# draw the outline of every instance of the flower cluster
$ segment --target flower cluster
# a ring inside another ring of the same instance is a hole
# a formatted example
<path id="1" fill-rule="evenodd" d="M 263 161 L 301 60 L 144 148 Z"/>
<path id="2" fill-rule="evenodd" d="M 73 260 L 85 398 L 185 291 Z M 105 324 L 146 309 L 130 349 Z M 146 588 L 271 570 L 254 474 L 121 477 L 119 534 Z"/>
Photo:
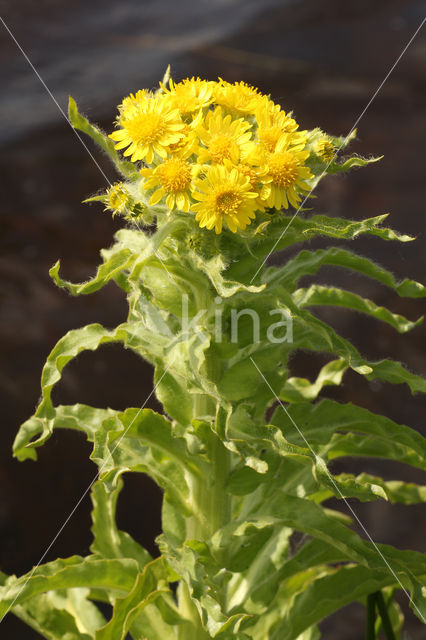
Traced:
<path id="1" fill-rule="evenodd" d="M 192 78 L 175 83 L 171 80 L 154 93 L 142 90 L 125 98 L 119 106 L 117 129 L 109 135 L 118 149 L 134 163 L 140 163 L 141 187 L 149 205 L 163 204 L 170 210 L 193 213 L 200 226 L 220 233 L 225 226 L 233 232 L 246 228 L 259 212 L 273 213 L 289 206 L 298 207 L 306 194 L 310 192 L 314 174 L 308 161 L 311 156 L 324 163 L 333 156 L 334 146 L 326 135 L 315 133 L 315 144 L 311 144 L 312 132 L 301 131 L 291 113 L 287 113 L 267 96 L 243 82 L 231 84 L 221 79 L 216 82 Z"/>

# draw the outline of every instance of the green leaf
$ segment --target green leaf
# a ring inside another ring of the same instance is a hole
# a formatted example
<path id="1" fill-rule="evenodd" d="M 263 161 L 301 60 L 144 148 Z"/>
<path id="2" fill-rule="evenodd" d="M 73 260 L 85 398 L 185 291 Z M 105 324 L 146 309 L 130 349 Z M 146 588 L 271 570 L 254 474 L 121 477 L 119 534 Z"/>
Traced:
<path id="1" fill-rule="evenodd" d="M 68 109 L 68 117 L 70 122 L 74 128 L 79 130 L 91 137 L 107 154 L 113 162 L 119 172 L 124 176 L 133 180 L 139 177 L 137 167 L 130 162 L 121 160 L 115 149 L 114 142 L 97 127 L 93 125 L 83 116 L 79 112 L 75 101 L 70 95 Z"/>
<path id="2" fill-rule="evenodd" d="M 369 363 L 372 369 L 372 372 L 366 375 L 367 379 L 380 379 L 395 384 L 407 383 L 412 393 L 419 392 L 426 393 L 426 379 L 418 375 L 410 373 L 401 363 L 387 359 L 374 363 Z"/>
<path id="3" fill-rule="evenodd" d="M 223 240 L 224 244 L 223 250 L 230 254 L 235 259 L 225 274 L 228 277 L 250 285 L 259 284 L 258 277 L 263 271 L 267 256 L 297 243 L 304 242 L 316 236 L 322 236 L 340 239 L 353 239 L 362 234 L 367 234 L 377 236 L 385 240 L 397 240 L 401 242 L 411 241 L 416 239 L 410 236 L 399 234 L 388 228 L 380 227 L 389 214 L 377 216 L 360 221 L 354 221 L 321 215 L 304 218 L 300 216 L 278 214 L 271 217 L 268 227 L 268 233 L 257 235 L 250 239 L 250 252 L 246 250 L 243 238 L 235 238 Z"/>
<path id="4" fill-rule="evenodd" d="M 328 469 L 325 460 L 308 446 L 306 441 L 302 442 L 305 446 L 294 445 L 284 436 L 286 430 L 270 424 L 263 427 L 259 427 L 249 420 L 238 419 L 234 413 L 229 422 L 228 437 L 233 440 L 235 447 L 246 461 L 258 455 L 260 451 L 271 448 L 273 452 L 284 458 L 293 457 L 302 464 L 309 465 L 316 480 L 322 485 L 326 487 L 337 497 L 356 497 L 362 500 L 371 500 L 380 497 L 386 499 L 386 494 L 381 486 L 366 482 L 360 483 L 353 477 L 348 476 L 340 478 L 332 475 Z M 281 406 L 281 411 L 286 412 Z"/>
<path id="5" fill-rule="evenodd" d="M 137 354 L 145 356 L 149 361 L 160 359 L 164 349 L 169 341 L 166 337 L 151 332 L 140 322 L 123 323 L 114 330 L 110 331 L 98 324 L 92 324 L 80 329 L 70 331 L 62 338 L 58 342 L 50 354 L 43 369 L 41 381 L 42 391 L 42 398 L 34 416 L 24 423 L 17 435 L 14 445 L 14 455 L 21 460 L 28 458 L 36 459 L 35 448 L 42 445 L 50 436 L 54 425 L 55 413 L 51 399 L 52 389 L 61 378 L 63 370 L 67 363 L 80 353 L 87 350 L 96 350 L 100 345 L 113 342 L 121 342 L 126 347 L 131 347 Z M 29 439 L 41 432 L 40 436 L 30 442 Z"/>
<path id="6" fill-rule="evenodd" d="M 74 588 L 60 591 L 51 591 L 32 597 L 22 604 L 13 607 L 12 613 L 44 637 L 50 640 L 89 640 L 95 638 L 95 630 L 105 624 L 105 619 L 96 606 L 87 599 L 90 590 L 83 588 Z"/>
<path id="7" fill-rule="evenodd" d="M 412 329 L 422 323 L 423 317 L 413 322 L 400 315 L 392 313 L 387 309 L 377 305 L 373 302 L 354 293 L 333 287 L 327 287 L 319 285 L 313 285 L 306 289 L 299 289 L 294 292 L 293 299 L 299 307 L 324 305 L 341 307 L 358 311 L 365 314 L 387 323 L 393 327 L 400 333 L 404 333 Z"/>
<path id="8" fill-rule="evenodd" d="M 61 559 L 36 567 L 28 573 L 18 578 L 14 576 L 10 577 L 4 586 L 0 587 L 0 617 L 4 615 L 10 606 L 16 606 L 25 602 L 30 598 L 45 592 L 60 589 L 68 589 L 76 587 L 82 587 L 116 591 L 126 593 L 132 589 L 137 576 L 138 568 L 136 561 L 129 559 L 104 559 L 93 557 L 82 558 L 77 555 L 66 559 Z"/>
<path id="9" fill-rule="evenodd" d="M 329 459 L 343 455 L 369 455 L 389 457 L 426 470 L 426 439 L 414 430 L 406 426 L 397 424 L 385 416 L 375 414 L 363 408 L 350 403 L 342 404 L 329 399 L 323 399 L 317 404 L 301 403 L 290 406 L 287 410 L 291 417 L 280 407 L 276 409 L 271 419 L 272 424 L 279 426 L 291 443 L 304 446 L 306 440 L 314 449 L 326 452 Z M 361 434 L 365 434 L 368 438 L 364 439 Z M 299 427 L 300 432 L 296 429 L 295 424 Z"/>
<path id="10" fill-rule="evenodd" d="M 362 483 L 366 482 L 381 486 L 384 490 L 390 503 L 417 504 L 426 502 L 426 486 L 418 485 L 414 483 L 408 483 L 396 480 L 386 481 L 380 477 L 365 473 L 360 473 L 356 478 L 357 482 Z M 338 478 L 343 480 L 349 474 L 339 474 Z"/>
<path id="11" fill-rule="evenodd" d="M 231 615 L 226 614 L 224 601 L 227 577 L 221 566 L 214 561 L 207 543 L 195 540 L 187 540 L 181 548 L 174 548 L 163 541 L 162 549 L 166 556 L 167 560 L 178 575 L 182 576 L 189 589 L 191 600 L 196 606 L 204 627 L 211 637 L 239 638 L 238 632 L 242 631 L 250 616 L 242 612 L 235 613 Z"/>
<path id="12" fill-rule="evenodd" d="M 154 381 L 156 396 L 169 416 L 184 426 L 188 426 L 191 422 L 193 414 L 193 406 L 194 402 L 193 397 L 188 392 L 183 380 L 173 376 L 170 372 L 159 366 L 155 370 Z"/>
<path id="13" fill-rule="evenodd" d="M 332 385 L 340 385 L 344 374 L 348 367 L 347 363 L 344 359 L 341 358 L 331 361 L 322 367 L 314 384 L 304 378 L 292 377 L 288 378 L 278 394 L 280 399 L 289 402 L 307 401 L 314 400 L 325 386 Z"/>
<path id="14" fill-rule="evenodd" d="M 363 158 L 359 156 L 351 156 L 344 161 L 340 163 L 333 161 L 327 168 L 327 174 L 334 174 L 338 173 L 345 172 L 355 167 L 362 167 L 366 166 L 371 163 L 377 162 L 383 158 L 383 156 L 377 157 L 368 158 Z"/>
<path id="15" fill-rule="evenodd" d="M 175 436 L 172 432 L 171 423 L 164 417 L 149 409 L 128 409 L 103 423 L 97 432 L 91 457 L 100 467 L 100 479 L 104 482 L 107 491 L 111 491 L 116 487 L 119 477 L 126 471 L 148 473 L 166 493 L 165 496 L 181 514 L 203 521 L 203 512 L 202 505 L 192 498 L 189 485 L 192 477 L 199 478 L 209 473 L 209 465 L 201 460 L 197 464 L 189 453 L 184 438 Z"/>
<path id="16" fill-rule="evenodd" d="M 413 393 L 420 391 L 426 393 L 426 380 L 420 376 L 410 373 L 402 364 L 388 359 L 377 362 L 370 362 L 363 359 L 357 350 L 351 343 L 340 336 L 331 327 L 303 309 L 297 307 L 292 308 L 286 291 L 281 287 L 279 293 L 294 315 L 294 327 L 293 331 L 294 339 L 292 344 L 293 348 L 327 352 L 346 359 L 349 366 L 356 372 L 367 377 L 367 379 L 379 379 L 396 384 L 406 383 Z"/>
<path id="17" fill-rule="evenodd" d="M 379 572 L 374 572 L 363 566 L 346 565 L 339 567 L 324 569 L 318 573 L 308 570 L 300 576 L 297 582 L 294 578 L 284 582 L 276 598 L 275 604 L 277 613 L 281 610 L 281 616 L 277 618 L 277 623 L 270 635 L 271 640 L 296 640 L 303 631 L 354 600 L 361 598 L 390 584 L 394 581 L 393 577 Z"/>
<path id="18" fill-rule="evenodd" d="M 86 295 L 94 292 L 98 290 L 111 280 L 117 278 L 119 274 L 125 270 L 130 268 L 134 262 L 135 256 L 127 249 L 124 249 L 112 254 L 111 257 L 98 267 L 96 276 L 87 282 L 76 284 L 63 280 L 59 275 L 60 261 L 57 261 L 54 266 L 50 269 L 49 274 L 58 286 L 65 289 L 75 296 L 83 294 Z"/>
<path id="19" fill-rule="evenodd" d="M 230 297 L 241 291 L 247 291 L 253 293 L 257 293 L 261 291 L 266 287 L 263 284 L 259 286 L 253 285 L 246 285 L 238 281 L 224 278 L 222 274 L 226 272 L 226 265 L 222 256 L 219 254 L 212 258 L 206 260 L 194 253 L 193 256 L 193 260 L 197 268 L 202 271 L 207 275 L 214 287 L 218 295 L 224 298 Z"/>
<path id="20" fill-rule="evenodd" d="M 171 599 L 164 598 L 170 593 L 167 581 L 167 574 L 164 568 L 163 558 L 159 558 L 146 565 L 143 571 L 138 577 L 132 590 L 123 598 L 117 599 L 114 605 L 112 618 L 103 628 L 98 630 L 96 634 L 96 640 L 124 640 L 128 632 L 138 617 L 149 604 L 155 603 L 162 608 L 165 614 L 172 623 L 180 622 L 180 618 L 176 608 Z"/>
<path id="21" fill-rule="evenodd" d="M 89 442 L 93 442 L 95 433 L 104 420 L 116 413 L 111 409 L 100 409 L 81 404 L 76 404 L 71 406 L 61 405 L 50 409 L 45 415 L 41 410 L 37 416 L 34 416 L 22 424 L 15 438 L 14 445 L 14 454 L 19 460 L 23 460 L 27 458 L 36 459 L 36 453 L 33 448 L 38 439 L 34 440 L 38 435 L 43 442 L 52 434 L 54 429 L 58 428 L 75 430 L 84 432 Z"/>
<path id="22" fill-rule="evenodd" d="M 334 547 L 348 560 L 352 560 L 371 570 L 382 572 L 389 581 L 388 583 L 401 582 L 405 588 L 410 590 L 412 595 L 412 608 L 419 617 L 426 614 L 426 598 L 421 591 L 425 587 L 426 561 L 424 555 L 411 551 L 402 551 L 386 545 L 378 545 L 362 539 L 354 532 L 334 518 L 330 517 L 321 507 L 308 500 L 288 495 L 284 503 L 281 495 L 277 494 L 264 502 L 256 517 L 264 524 L 280 524 L 298 530 L 323 541 L 328 545 Z M 229 543 L 229 537 L 241 526 L 242 522 L 237 520 L 215 533 L 215 548 L 226 548 Z"/>
<path id="23" fill-rule="evenodd" d="M 118 479 L 117 486 L 111 489 L 106 484 L 101 481 L 94 483 L 91 490 L 91 495 L 93 504 L 92 519 L 92 531 L 94 538 L 91 548 L 92 553 L 105 558 L 131 558 L 137 561 L 141 570 L 152 559 L 149 553 L 142 547 L 126 532 L 118 530 L 115 519 L 116 513 L 116 506 L 118 497 L 123 485 L 121 478 Z"/>
<path id="24" fill-rule="evenodd" d="M 331 265 L 346 268 L 374 279 L 396 291 L 399 296 L 415 298 L 426 296 L 426 287 L 415 281 L 407 279 L 398 282 L 392 273 L 367 258 L 360 256 L 348 250 L 336 247 L 314 251 L 303 250 L 281 267 L 268 269 L 264 278 L 269 287 L 275 283 L 283 283 L 287 290 L 293 291 L 301 277 L 307 275 L 315 275 L 322 266 Z"/>

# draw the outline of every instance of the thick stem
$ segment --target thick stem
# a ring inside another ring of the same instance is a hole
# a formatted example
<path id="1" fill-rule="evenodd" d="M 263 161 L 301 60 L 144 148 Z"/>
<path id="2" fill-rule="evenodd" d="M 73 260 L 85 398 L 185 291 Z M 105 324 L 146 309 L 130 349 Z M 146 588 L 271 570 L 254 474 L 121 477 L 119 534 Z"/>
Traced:
<path id="1" fill-rule="evenodd" d="M 231 517 L 231 497 L 226 490 L 226 484 L 230 468 L 230 453 L 224 446 L 219 437 L 212 432 L 207 447 L 208 456 L 211 466 L 211 471 L 209 475 L 191 476 L 190 482 L 191 486 L 192 499 L 197 506 L 197 512 L 202 514 L 201 518 L 192 517 L 187 520 L 187 539 L 193 539 L 209 542 L 214 531 L 228 523 Z M 180 609 L 183 615 L 192 622 L 183 625 L 179 632 L 179 640 L 202 640 L 209 637 L 203 629 L 198 611 L 191 599 L 187 584 L 181 580 L 178 596 Z M 194 418 L 216 414 L 214 400 L 206 394 L 195 394 L 194 399 L 193 414 Z M 210 379 L 214 379 L 214 372 L 216 363 L 206 358 L 205 366 L 207 375 Z M 200 310 L 207 307 L 208 301 L 201 293 L 197 306 Z"/>

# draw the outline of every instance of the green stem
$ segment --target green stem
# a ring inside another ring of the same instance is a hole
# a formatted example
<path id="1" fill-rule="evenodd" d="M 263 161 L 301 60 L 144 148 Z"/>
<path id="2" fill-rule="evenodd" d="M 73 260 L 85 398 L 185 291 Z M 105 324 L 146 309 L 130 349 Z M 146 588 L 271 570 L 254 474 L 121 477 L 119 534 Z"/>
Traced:
<path id="1" fill-rule="evenodd" d="M 383 629 L 388 640 L 396 640 L 396 636 L 393 630 L 391 622 L 389 616 L 386 604 L 384 600 L 382 592 L 378 591 L 375 595 L 378 608 L 382 621 Z"/>
<path id="2" fill-rule="evenodd" d="M 375 631 L 375 610 L 376 594 L 372 593 L 367 596 L 366 617 L 366 640 L 375 640 L 376 636 Z"/>
<path id="3" fill-rule="evenodd" d="M 197 506 L 197 512 L 202 514 L 201 518 L 192 517 L 187 520 L 187 539 L 194 539 L 208 542 L 215 531 L 229 522 L 231 518 L 231 498 L 226 490 L 226 485 L 230 468 L 230 453 L 222 443 L 219 437 L 212 430 L 207 446 L 207 453 L 211 468 L 209 474 L 191 475 L 189 480 L 192 499 Z M 191 621 L 180 626 L 178 640 L 203 640 L 210 637 L 204 630 L 196 607 L 191 599 L 187 584 L 181 580 L 178 597 L 181 614 Z M 194 398 L 193 413 L 194 418 L 199 418 L 206 415 L 216 415 L 216 409 L 214 400 L 206 394 L 196 394 Z M 216 363 L 206 356 L 205 364 L 207 376 L 213 381 Z M 210 302 L 204 292 L 199 292 L 197 303 L 197 309 L 208 308 Z M 219 409 L 218 416 L 222 414 Z"/>

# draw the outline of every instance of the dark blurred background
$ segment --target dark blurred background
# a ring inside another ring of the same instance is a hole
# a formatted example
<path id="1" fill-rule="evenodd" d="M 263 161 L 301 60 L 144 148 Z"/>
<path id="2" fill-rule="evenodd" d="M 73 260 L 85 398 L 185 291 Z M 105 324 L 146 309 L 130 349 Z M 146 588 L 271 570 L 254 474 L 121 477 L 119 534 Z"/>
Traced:
<path id="1" fill-rule="evenodd" d="M 211 79 L 242 80 L 255 85 L 293 112 L 303 129 L 319 126 L 331 134 L 347 134 L 426 14 L 426 1 L 411 1 L 263 0 L 136 1 L 22 0 L 18 3 L 2 0 L 2 17 L 63 109 L 71 93 L 82 111 L 106 130 L 111 130 L 117 104 L 124 95 L 143 87 L 154 88 L 170 62 L 175 80 L 194 75 Z M 11 458 L 11 445 L 19 424 L 32 414 L 40 394 L 39 381 L 42 364 L 54 344 L 66 331 L 96 320 L 111 328 L 124 319 L 127 305 L 113 283 L 91 297 L 71 298 L 50 282 L 47 269 L 60 257 L 64 276 L 77 282 L 86 279 L 95 271 L 101 248 L 110 245 L 119 224 L 97 206 L 81 205 L 81 200 L 106 185 L 104 179 L 4 27 L 0 23 L 1 83 L 0 111 L 1 241 L 0 331 L 1 335 L 0 568 L 7 573 L 23 574 L 36 564 L 96 473 L 86 441 L 76 433 L 57 432 L 39 452 L 39 461 L 20 463 Z M 425 281 L 425 252 L 426 26 L 418 35 L 358 125 L 359 137 L 351 149 L 365 155 L 385 155 L 381 162 L 346 176 L 323 180 L 313 204 L 317 212 L 356 219 L 390 212 L 389 224 L 397 230 L 418 236 L 416 243 L 390 244 L 371 237 L 359 240 L 352 246 L 401 276 Z M 118 346 L 105 346 L 95 353 L 82 354 L 67 370 L 53 397 L 56 403 L 81 402 L 118 409 L 142 405 L 152 388 L 152 371 L 143 361 Z M 361 315 L 335 311 L 321 314 L 371 359 L 391 357 L 405 362 L 411 370 L 426 376 L 426 329 L 421 326 L 405 337 Z M 368 505 L 351 503 L 375 541 L 425 551 L 426 527 L 424 507 L 389 505 L 381 501 Z M 425 399 L 411 396 L 407 387 L 368 382 L 351 373 L 334 398 L 353 401 L 424 432 Z M 155 553 L 154 538 L 160 531 L 160 491 L 144 476 L 127 476 L 118 509 L 118 524 Z M 88 553 L 90 542 L 90 501 L 86 496 L 44 559 Z M 404 300 L 380 285 L 352 275 L 349 284 L 354 290 L 414 319 L 426 309 L 422 300 Z M 363 637 L 363 607 L 353 604 L 321 624 L 326 639 L 353 640 Z M 368 461 L 333 468 L 383 473 L 384 477 L 423 482 L 420 474 L 402 465 Z M 40 637 L 10 615 L 0 624 L 0 638 L 27 640 Z M 294 358 L 294 374 L 307 376 L 321 360 L 301 355 Z M 408 611 L 405 638 L 424 639 L 422 624 Z M 322 270 L 322 281 L 347 286 L 347 277 L 342 271 Z M 91 150 L 110 180 L 116 179 L 111 165 L 88 141 Z M 399 601 L 407 612 L 406 597 Z M 315 240 L 312 249 L 325 244 Z"/>

